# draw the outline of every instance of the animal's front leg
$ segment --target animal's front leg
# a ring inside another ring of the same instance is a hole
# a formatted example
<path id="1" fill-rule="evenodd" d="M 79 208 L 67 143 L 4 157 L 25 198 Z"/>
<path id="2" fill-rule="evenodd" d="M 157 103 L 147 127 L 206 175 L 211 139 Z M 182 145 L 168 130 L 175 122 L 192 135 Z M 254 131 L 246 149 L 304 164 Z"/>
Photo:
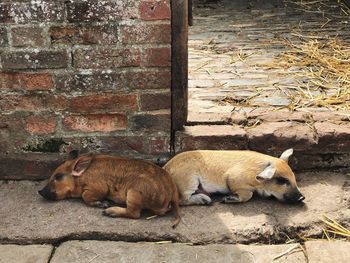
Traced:
<path id="1" fill-rule="evenodd" d="M 82 197 L 82 198 L 87 205 L 88 203 L 88 205 L 100 208 L 107 208 L 111 206 L 109 202 L 105 200 L 103 200 L 97 195 L 92 191 L 87 190 L 83 192 Z"/>
<path id="2" fill-rule="evenodd" d="M 253 192 L 248 190 L 237 190 L 239 191 L 234 191 L 236 192 L 228 196 L 223 197 L 223 198 L 221 202 L 224 203 L 234 203 L 245 202 L 251 199 Z"/>

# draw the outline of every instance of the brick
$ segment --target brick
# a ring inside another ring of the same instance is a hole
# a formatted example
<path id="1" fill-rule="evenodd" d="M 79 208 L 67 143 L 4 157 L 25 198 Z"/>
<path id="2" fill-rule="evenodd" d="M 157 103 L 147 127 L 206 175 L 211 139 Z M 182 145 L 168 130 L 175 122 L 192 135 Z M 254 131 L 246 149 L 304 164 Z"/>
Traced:
<path id="1" fill-rule="evenodd" d="M 62 162 L 57 154 L 27 153 L 21 153 L 19 154 L 15 154 L 1 158 L 0 159 L 0 178 L 3 179 L 20 180 L 18 179 L 32 180 L 47 179 L 58 165 Z"/>
<path id="2" fill-rule="evenodd" d="M 137 110 L 137 99 L 136 95 L 92 95 L 88 96 L 81 96 L 72 98 L 71 104 L 71 108 L 73 112 L 93 112 L 97 111 L 110 112 L 118 112 L 133 111 Z"/>
<path id="3" fill-rule="evenodd" d="M 0 96 L 0 110 L 5 112 L 20 111 L 28 111 L 32 112 L 53 110 L 57 111 L 66 109 L 68 107 L 68 103 L 67 99 L 63 96 L 50 95 L 46 94 L 35 94 L 30 95 L 22 95 L 24 96 L 16 95 L 9 95 L 5 96 L 5 95 Z"/>
<path id="4" fill-rule="evenodd" d="M 125 130 L 127 126 L 127 119 L 125 114 L 90 114 L 88 115 L 68 116 L 64 118 L 63 122 L 65 129 L 71 131 L 94 132 L 108 132 L 120 130 Z"/>
<path id="5" fill-rule="evenodd" d="M 134 157 L 139 154 L 145 153 L 144 138 L 143 136 L 109 136 L 107 137 L 100 137 L 99 139 L 100 151 L 108 153 L 112 153 L 116 155 L 122 155 L 126 156 L 131 155 Z"/>
<path id="6" fill-rule="evenodd" d="M 167 137 L 153 137 L 149 139 L 149 149 L 148 153 L 153 154 L 157 154 L 168 153 L 170 150 L 170 138 L 169 136 Z"/>
<path id="7" fill-rule="evenodd" d="M 171 49 L 169 48 L 149 48 L 145 50 L 144 59 L 143 57 L 144 64 L 145 66 L 152 67 L 170 67 L 171 65 Z"/>
<path id="8" fill-rule="evenodd" d="M 8 39 L 7 32 L 6 28 L 2 27 L 0 27 L 0 47 L 6 47 L 8 44 Z"/>
<path id="9" fill-rule="evenodd" d="M 126 88 L 128 84 L 125 80 L 124 73 L 118 73 L 114 72 L 110 73 L 95 72 L 87 74 L 76 74 L 73 72 L 68 72 L 70 73 L 58 74 L 55 78 L 56 85 L 56 89 L 61 92 L 83 92 L 85 93 L 90 92 L 113 91 L 118 91 L 122 90 Z"/>
<path id="10" fill-rule="evenodd" d="M 50 28 L 49 33 L 51 40 L 52 44 L 79 45 L 78 44 L 82 45 L 103 44 L 109 45 L 118 43 L 118 36 L 117 31 L 118 27 L 115 25 L 108 24 L 110 25 L 92 25 L 86 26 L 80 25 L 58 26 L 54 26 Z"/>
<path id="11" fill-rule="evenodd" d="M 0 4 L 0 23 L 14 23 L 19 24 L 35 22 L 59 22 L 63 21 L 64 13 L 64 3 L 61 1 L 42 0 L 38 1 L 30 1 L 23 3 L 6 3 Z"/>
<path id="12" fill-rule="evenodd" d="M 3 69 L 43 69 L 66 68 L 68 65 L 68 53 L 64 50 L 41 50 L 37 52 L 31 51 L 23 51 L 5 52 L 1 54 L 1 61 Z"/>
<path id="13" fill-rule="evenodd" d="M 241 128 L 237 125 L 198 125 L 194 126 L 189 126 L 185 127 L 184 131 L 176 132 L 176 151 L 183 151 L 199 149 L 226 150 L 230 150 L 247 149 L 247 141 L 246 134 L 245 130 Z"/>
<path id="14" fill-rule="evenodd" d="M 87 21 L 85 22 L 98 21 L 116 21 L 124 19 L 134 19 L 138 17 L 137 7 L 136 3 L 139 1 L 120 1 L 122 0 L 115 1 L 103 1 L 87 0 L 83 2 L 74 1 L 67 3 L 67 18 L 69 22 L 80 22 Z"/>
<path id="15" fill-rule="evenodd" d="M 141 107 L 140 105 L 140 110 L 146 111 L 155 110 L 166 109 L 170 109 L 171 107 L 171 95 L 170 93 L 162 94 L 155 93 L 153 94 L 144 94 L 140 95 L 140 101 Z"/>
<path id="16" fill-rule="evenodd" d="M 140 3 L 139 11 L 140 13 L 140 18 L 143 20 L 161 20 L 170 19 L 171 14 L 170 9 L 170 1 L 168 0 L 161 0 L 155 1 L 145 0 Z"/>
<path id="17" fill-rule="evenodd" d="M 323 153 L 331 153 L 350 152 L 350 123 L 348 122 L 339 123 L 323 122 L 316 122 L 314 125 L 317 133 L 318 139 L 317 146 L 316 144 L 313 148 Z"/>
<path id="18" fill-rule="evenodd" d="M 46 40 L 44 36 L 44 31 L 43 27 L 37 26 L 24 26 L 20 27 L 17 27 L 11 28 L 12 44 L 12 46 L 17 47 L 38 47 L 43 46 L 46 44 Z"/>
<path id="19" fill-rule="evenodd" d="M 6 155 L 12 152 L 28 135 L 25 129 L 25 120 L 27 113 L 20 112 L 22 113 L 15 113 L 3 115 L 0 114 L 0 156 Z"/>
<path id="20" fill-rule="evenodd" d="M 148 43 L 157 44 L 171 44 L 171 27 L 169 23 L 164 25 L 142 25 L 124 26 L 122 29 L 122 38 L 123 43 L 130 44 L 144 44 Z"/>
<path id="21" fill-rule="evenodd" d="M 134 67 L 140 66 L 140 49 L 129 49 L 101 48 L 88 50 L 80 49 L 75 50 L 73 55 L 74 59 L 74 67 L 79 68 L 90 68 L 92 69 L 105 68 Z"/>
<path id="22" fill-rule="evenodd" d="M 147 71 L 143 72 L 127 72 L 126 75 L 127 82 L 129 87 L 135 89 L 166 89 L 171 87 L 171 73 L 170 71 L 162 72 L 157 71 L 155 72 L 150 71 Z"/>
<path id="23" fill-rule="evenodd" d="M 61 92 L 90 92 L 113 91 L 125 90 L 126 88 L 135 89 L 170 89 L 171 85 L 171 73 L 168 71 L 164 72 L 154 71 L 135 72 L 131 71 L 125 72 L 112 72 L 108 73 L 104 72 L 94 72 L 86 74 L 77 74 L 73 72 L 58 74 L 55 77 L 56 89 Z"/>
<path id="24" fill-rule="evenodd" d="M 296 150 L 303 150 L 310 149 L 316 142 L 315 134 L 311 128 L 306 124 L 300 124 L 292 122 L 267 122 L 247 130 L 248 134 L 249 145 L 249 149 L 259 151 L 266 152 L 270 152 L 280 150 L 284 150 L 289 148 L 293 148 Z"/>
<path id="25" fill-rule="evenodd" d="M 0 73 L 0 89 L 17 90 L 49 90 L 53 89 L 53 81 L 51 73 Z"/>
<path id="26" fill-rule="evenodd" d="M 55 132 L 56 128 L 56 117 L 53 115 L 32 115 L 26 119 L 26 129 L 30 134 L 35 135 L 53 134 Z"/>
<path id="27" fill-rule="evenodd" d="M 158 132 L 162 131 L 168 133 L 170 132 L 171 126 L 171 120 L 170 115 L 168 112 L 164 111 L 159 111 L 161 112 L 157 112 L 141 115 L 132 116 L 131 121 L 133 124 L 132 130 L 135 131 L 154 132 Z"/>

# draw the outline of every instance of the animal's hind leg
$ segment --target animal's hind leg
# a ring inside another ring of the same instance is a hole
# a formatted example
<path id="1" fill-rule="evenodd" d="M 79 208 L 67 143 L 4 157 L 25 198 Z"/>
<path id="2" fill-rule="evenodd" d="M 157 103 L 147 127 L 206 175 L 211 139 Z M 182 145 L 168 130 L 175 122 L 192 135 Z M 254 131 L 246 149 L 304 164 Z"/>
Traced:
<path id="1" fill-rule="evenodd" d="M 141 212 L 143 208 L 142 202 L 142 198 L 139 192 L 133 190 L 129 190 L 127 194 L 126 207 L 126 208 L 116 206 L 105 209 L 103 213 L 105 215 L 113 217 L 122 217 L 131 218 L 135 219 L 140 218 Z"/>

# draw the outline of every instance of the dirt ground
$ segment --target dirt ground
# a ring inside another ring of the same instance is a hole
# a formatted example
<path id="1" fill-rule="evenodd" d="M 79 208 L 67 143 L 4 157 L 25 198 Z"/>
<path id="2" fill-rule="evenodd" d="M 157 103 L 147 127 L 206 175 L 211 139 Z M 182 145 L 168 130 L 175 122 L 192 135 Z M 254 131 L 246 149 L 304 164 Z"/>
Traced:
<path id="1" fill-rule="evenodd" d="M 283 109 L 305 111 L 342 111 L 349 110 L 350 100 L 350 89 L 349 70 L 345 69 L 350 67 L 350 10 L 338 1 L 324 0 L 316 1 L 278 0 L 200 0 L 194 14 L 194 23 L 189 32 L 189 122 L 193 113 L 211 113 L 250 112 L 258 109 L 266 112 Z"/>

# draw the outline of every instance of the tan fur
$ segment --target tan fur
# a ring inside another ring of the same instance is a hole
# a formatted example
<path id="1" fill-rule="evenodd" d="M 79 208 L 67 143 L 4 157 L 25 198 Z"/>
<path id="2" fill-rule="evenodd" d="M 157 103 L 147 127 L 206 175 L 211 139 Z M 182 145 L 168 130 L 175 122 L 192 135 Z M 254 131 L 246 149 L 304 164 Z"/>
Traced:
<path id="1" fill-rule="evenodd" d="M 124 158 L 104 155 L 82 155 L 76 159 L 67 161 L 58 167 L 50 178 L 48 184 L 49 189 L 55 193 L 56 199 L 75 198 L 82 198 L 87 205 L 103 207 L 107 206 L 103 201 L 107 199 L 119 204 L 126 204 L 126 208 L 116 206 L 107 208 L 104 212 L 107 215 L 112 216 L 132 218 L 139 218 L 142 209 L 149 209 L 158 215 L 164 215 L 170 208 L 170 203 L 175 210 L 176 220 L 173 226 L 174 228 L 180 221 L 178 192 L 172 179 L 166 171 L 152 163 L 139 160 L 132 160 Z M 63 180 L 55 180 L 55 175 L 62 173 L 64 174 Z M 74 176 L 71 174 L 79 174 L 81 171 L 81 176 Z"/>
<path id="2" fill-rule="evenodd" d="M 180 203 L 184 205 L 193 204 L 207 204 L 211 202 L 210 197 L 205 197 L 215 192 L 220 192 L 224 194 L 235 194 L 239 198 L 231 199 L 232 202 L 243 202 L 247 201 L 251 198 L 254 191 L 260 191 L 260 194 L 264 193 L 274 193 L 273 195 L 293 194 L 299 191 L 297 187 L 295 177 L 287 162 L 281 159 L 251 151 L 220 151 L 199 150 L 180 153 L 173 158 L 163 167 L 171 175 L 176 184 L 180 194 Z M 272 180 L 263 180 L 257 179 L 257 175 L 263 171 L 270 163 L 276 170 L 273 178 L 284 177 L 290 182 L 290 186 L 278 185 Z M 275 196 L 282 201 L 282 196 Z"/>

